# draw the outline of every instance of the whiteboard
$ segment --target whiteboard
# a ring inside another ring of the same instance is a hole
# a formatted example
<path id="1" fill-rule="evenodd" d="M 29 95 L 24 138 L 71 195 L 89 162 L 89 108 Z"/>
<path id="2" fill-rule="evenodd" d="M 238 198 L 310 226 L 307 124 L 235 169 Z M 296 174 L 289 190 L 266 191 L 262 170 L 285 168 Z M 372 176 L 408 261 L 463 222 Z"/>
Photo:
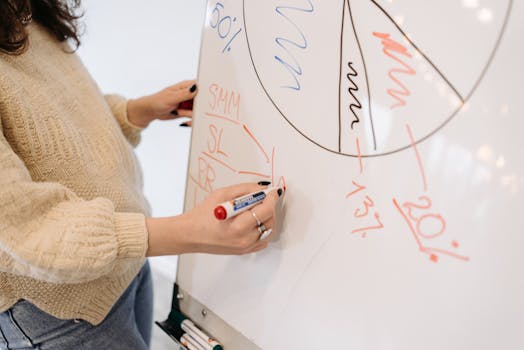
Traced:
<path id="1" fill-rule="evenodd" d="M 523 42 L 524 4 L 513 0 L 353 0 L 347 1 L 321 0 L 209 0 L 204 31 L 199 74 L 199 92 L 196 105 L 185 206 L 189 211 L 213 189 L 236 183 L 266 179 L 288 187 L 279 218 L 280 234 L 262 253 L 236 257 L 196 254 L 181 257 L 177 282 L 183 290 L 260 349 L 284 349 L 519 349 L 524 348 L 523 216 L 524 169 L 521 109 L 524 53 Z M 221 335 L 227 349 L 241 349 L 228 335 Z"/>

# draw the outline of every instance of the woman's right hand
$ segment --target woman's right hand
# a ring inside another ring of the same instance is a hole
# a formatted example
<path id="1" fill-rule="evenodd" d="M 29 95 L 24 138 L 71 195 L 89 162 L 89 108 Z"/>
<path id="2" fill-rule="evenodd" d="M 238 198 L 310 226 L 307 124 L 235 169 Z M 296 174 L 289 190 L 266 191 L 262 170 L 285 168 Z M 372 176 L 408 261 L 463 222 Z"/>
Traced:
<path id="1" fill-rule="evenodd" d="M 276 188 L 268 194 L 262 203 L 245 212 L 226 220 L 217 220 L 213 213 L 215 207 L 223 202 L 266 188 L 254 183 L 246 183 L 223 188 L 212 192 L 203 202 L 187 213 L 174 217 L 157 219 L 153 218 L 147 219 L 147 224 L 149 235 L 149 241 L 148 256 L 173 255 L 188 253 L 203 253 L 237 255 L 251 253 L 265 249 L 268 245 L 271 236 L 263 240 L 259 240 L 260 235 L 255 218 L 251 211 L 255 211 L 256 217 L 269 229 L 273 231 L 271 235 L 275 235 L 275 210 L 276 204 L 283 190 Z"/>

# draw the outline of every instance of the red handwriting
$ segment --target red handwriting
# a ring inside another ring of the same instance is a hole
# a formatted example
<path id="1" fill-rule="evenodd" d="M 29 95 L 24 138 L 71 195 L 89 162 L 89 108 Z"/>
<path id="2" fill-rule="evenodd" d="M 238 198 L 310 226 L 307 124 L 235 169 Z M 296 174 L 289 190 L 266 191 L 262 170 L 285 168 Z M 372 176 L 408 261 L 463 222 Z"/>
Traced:
<path id="1" fill-rule="evenodd" d="M 380 214 L 375 209 L 375 203 L 371 196 L 368 194 L 367 187 L 358 183 L 354 180 L 351 182 L 355 189 L 346 194 L 346 199 L 350 199 L 351 197 L 360 198 L 356 201 L 360 203 L 354 210 L 353 213 L 354 218 L 359 222 L 365 222 L 366 224 L 352 230 L 352 234 L 360 233 L 364 239 L 368 231 L 377 230 L 384 228 L 384 226 L 380 218 Z M 356 145 L 358 156 L 360 174 L 363 174 L 363 159 L 361 153 L 360 143 L 359 138 L 356 138 Z M 369 217 L 372 217 L 372 225 L 369 224 L 370 220 L 364 220 Z M 356 196 L 360 194 L 360 197 Z"/>
<path id="2" fill-rule="evenodd" d="M 249 128 L 244 123 L 243 127 L 244 131 L 248 134 L 251 139 L 257 146 L 262 153 L 265 158 L 267 163 L 270 161 L 267 153 L 258 140 L 253 134 Z"/>
<path id="3" fill-rule="evenodd" d="M 354 181 L 352 181 L 353 185 L 358 188 L 351 192 L 346 195 L 346 198 L 348 198 L 361 191 L 365 190 L 367 188 L 364 186 L 362 186 L 357 183 Z"/>
<path id="4" fill-rule="evenodd" d="M 427 239 L 433 239 L 443 234 L 446 228 L 446 220 L 439 214 L 427 213 L 427 211 L 432 209 L 432 202 L 427 196 L 420 196 L 419 200 L 422 204 L 418 204 L 407 202 L 403 205 L 406 211 L 407 216 L 417 225 L 415 226 L 417 234 Z M 426 230 L 422 227 L 426 221 Z M 426 231 L 427 227 L 428 228 L 433 231 L 430 232 Z M 421 212 L 426 214 L 418 214 Z M 430 225 L 432 221 L 434 225 Z"/>
<path id="5" fill-rule="evenodd" d="M 433 203 L 429 195 L 420 195 L 417 202 L 407 201 L 400 205 L 397 199 L 393 199 L 393 204 L 408 226 L 411 233 L 417 244 L 420 251 L 429 255 L 431 261 L 438 262 L 440 255 L 444 255 L 465 261 L 469 261 L 469 258 L 446 248 L 435 248 L 433 241 L 438 238 L 446 235 L 447 223 L 443 215 L 433 210 Z M 428 192 L 428 185 L 422 159 L 418 150 L 412 130 L 410 126 L 406 125 L 407 134 L 410 140 L 411 146 L 414 151 L 415 156 L 422 179 L 424 192 Z M 451 241 L 451 247 L 456 250 L 460 247 L 458 241 Z"/>
<path id="6" fill-rule="evenodd" d="M 216 179 L 216 174 L 214 169 L 208 161 L 202 157 L 198 157 L 198 172 L 196 177 L 190 174 L 189 177 L 192 182 L 201 190 L 209 194 L 213 189 L 213 184 Z"/>
<path id="7" fill-rule="evenodd" d="M 278 188 L 282 188 L 286 191 L 287 187 L 286 181 L 284 176 L 280 176 L 278 180 L 278 183 L 275 179 L 275 147 L 273 147 L 271 161 L 271 167 L 272 169 L 271 174 L 271 179 L 272 183 L 276 183 Z"/>
<path id="8" fill-rule="evenodd" d="M 221 113 L 225 117 L 231 117 L 237 120 L 239 119 L 240 111 L 240 105 L 241 99 L 240 94 L 236 92 L 223 87 L 215 83 L 209 86 L 210 99 L 209 106 L 212 113 Z"/>
<path id="9" fill-rule="evenodd" d="M 352 181 L 352 183 L 355 187 L 355 189 L 347 194 L 346 197 L 348 199 L 355 196 L 360 193 L 363 197 L 361 204 L 362 206 L 357 207 L 354 211 L 353 216 L 359 221 L 368 217 L 372 210 L 373 212 L 373 224 L 369 225 L 369 220 L 364 220 L 367 224 L 352 230 L 352 234 L 361 233 L 365 238 L 367 231 L 378 230 L 384 228 L 384 226 L 380 218 L 379 213 L 374 210 L 375 204 L 373 200 L 366 192 L 367 189 L 366 186 L 361 185 L 355 181 Z"/>
<path id="10" fill-rule="evenodd" d="M 206 152 L 202 152 L 201 154 L 216 162 L 217 164 L 234 172 L 235 173 L 239 173 L 239 171 L 231 166 L 227 163 L 212 155 Z"/>
<path id="11" fill-rule="evenodd" d="M 423 189 L 426 193 L 427 192 L 428 188 L 425 172 L 420 154 L 412 131 L 410 126 L 407 123 L 406 127 L 408 135 L 410 139 L 410 143 L 413 150 L 414 150 L 417 161 L 421 175 L 423 184 Z"/>
<path id="12" fill-rule="evenodd" d="M 367 194 L 363 202 L 364 208 L 363 212 L 361 212 L 361 208 L 359 208 L 355 209 L 354 214 L 355 217 L 358 218 L 366 217 L 369 213 L 369 209 L 373 207 L 374 207 L 374 202 Z"/>
<path id="13" fill-rule="evenodd" d="M 364 173 L 363 172 L 363 163 L 361 150 L 359 138 L 357 136 L 356 141 L 356 145 L 358 157 L 359 162 L 359 166 L 360 174 Z"/>
<path id="14" fill-rule="evenodd" d="M 410 235 L 415 241 L 420 252 L 427 254 L 430 260 L 436 263 L 444 256 L 463 261 L 469 261 L 469 257 L 459 253 L 460 243 L 456 240 L 449 240 L 448 225 L 445 216 L 434 208 L 432 197 L 427 193 L 429 188 L 422 158 L 415 140 L 414 134 L 410 126 L 406 124 L 406 130 L 422 181 L 422 189 L 425 193 L 418 196 L 416 200 L 406 200 L 402 203 L 396 198 L 392 199 L 394 207 L 408 227 Z M 366 185 L 356 180 L 352 180 L 352 189 L 346 195 L 346 199 L 354 202 L 353 213 L 354 220 L 358 226 L 350 231 L 354 234 L 361 234 L 364 239 L 368 232 L 382 230 L 385 226 L 382 220 L 375 200 Z M 358 166 L 361 175 L 364 169 L 363 158 L 360 152 L 360 143 L 357 137 L 356 144 L 358 156 Z"/>
<path id="15" fill-rule="evenodd" d="M 379 213 L 374 213 L 374 217 L 377 223 L 376 225 L 367 227 L 363 227 L 358 229 L 355 229 L 351 232 L 354 233 L 362 233 L 364 238 L 366 237 L 366 235 L 367 231 L 376 230 L 378 230 L 384 228 L 384 226 L 380 218 Z"/>
<path id="16" fill-rule="evenodd" d="M 387 91 L 390 96 L 398 102 L 394 104 L 389 108 L 393 109 L 397 107 L 405 106 L 406 102 L 403 97 L 412 95 L 410 91 L 404 83 L 398 79 L 396 75 L 401 74 L 416 75 L 416 71 L 404 61 L 394 54 L 401 55 L 411 59 L 412 57 L 407 48 L 398 42 L 392 39 L 390 34 L 373 32 L 374 36 L 382 40 L 383 50 L 384 54 L 400 64 L 404 68 L 394 68 L 389 71 L 388 76 L 397 84 L 400 89 L 388 89 Z"/>
<path id="17" fill-rule="evenodd" d="M 240 123 L 240 122 L 236 120 L 219 114 L 206 112 L 208 113 L 205 113 L 205 116 L 212 118 L 216 118 L 218 119 L 227 121 L 234 124 L 239 125 Z"/>
<path id="18" fill-rule="evenodd" d="M 446 227 L 446 223 L 443 217 L 439 214 L 431 213 L 427 213 L 420 216 L 414 216 L 412 211 L 417 205 L 407 202 L 401 206 L 397 200 L 393 198 L 393 203 L 396 208 L 408 226 L 412 235 L 416 242 L 420 251 L 428 255 L 433 262 L 438 262 L 440 255 L 444 255 L 464 261 L 469 261 L 469 257 L 458 254 L 450 250 L 427 246 L 422 239 L 433 239 L 445 233 Z M 421 225 L 428 220 L 436 221 L 437 225 L 433 229 L 432 233 L 424 232 Z M 431 201 L 429 201 L 426 205 L 418 206 L 419 209 L 431 209 Z M 458 242 L 453 241 L 451 245 L 455 249 L 459 247 Z M 428 203 L 430 206 L 426 207 Z M 402 209 L 403 206 L 406 209 Z M 427 198 L 424 200 L 428 201 Z"/>
<path id="19" fill-rule="evenodd" d="M 228 170 L 237 175 L 255 176 L 264 179 L 269 179 L 279 187 L 286 187 L 286 182 L 283 176 L 277 178 L 275 168 L 276 150 L 274 146 L 269 153 L 247 124 L 241 122 L 240 111 L 241 96 L 237 92 L 214 83 L 209 86 L 209 110 L 204 113 L 207 118 L 207 136 L 205 149 L 201 150 L 195 163 L 197 167 L 196 174 L 190 172 L 189 179 L 195 186 L 193 203 L 196 205 L 200 193 L 209 193 L 214 189 L 217 178 L 216 170 L 221 169 Z M 271 169 L 243 169 L 236 164 L 235 149 L 226 149 L 223 141 L 231 137 L 242 137 L 248 141 L 245 148 L 250 144 L 256 147 L 258 156 L 262 158 Z"/>
<path id="20" fill-rule="evenodd" d="M 211 124 L 209 127 L 210 138 L 208 138 L 208 142 L 207 143 L 208 147 L 208 151 L 212 154 L 217 154 L 222 155 L 226 157 L 228 157 L 228 156 L 223 150 L 221 147 L 221 143 L 224 130 L 223 128 L 218 129 L 216 125 Z"/>

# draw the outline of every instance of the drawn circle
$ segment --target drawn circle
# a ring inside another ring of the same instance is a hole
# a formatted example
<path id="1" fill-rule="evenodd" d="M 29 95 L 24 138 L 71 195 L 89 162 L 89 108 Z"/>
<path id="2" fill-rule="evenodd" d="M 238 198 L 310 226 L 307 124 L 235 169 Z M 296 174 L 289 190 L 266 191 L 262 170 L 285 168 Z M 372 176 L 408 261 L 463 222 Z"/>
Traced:
<path id="1" fill-rule="evenodd" d="M 416 229 L 418 234 L 422 237 L 426 239 L 433 239 L 438 237 L 442 235 L 445 231 L 446 226 L 446 222 L 445 221 L 441 215 L 433 214 L 427 214 L 423 216 L 417 221 L 417 225 Z M 422 226 L 424 221 L 430 219 L 432 219 L 438 221 L 440 225 L 439 224 L 440 229 L 438 232 L 432 233 L 427 233 L 423 232 L 423 230 Z"/>
<path id="2" fill-rule="evenodd" d="M 410 37 L 394 17 L 395 5 L 381 6 L 375 1 L 340 0 L 336 6 L 333 2 L 300 1 L 301 5 L 283 6 L 276 0 L 259 1 L 243 0 L 244 24 L 250 58 L 259 83 L 277 111 L 301 136 L 326 151 L 350 157 L 372 157 L 388 155 L 404 150 L 429 138 L 443 128 L 460 112 L 479 86 L 493 60 L 506 28 L 513 0 L 495 3 L 499 21 L 491 27 L 491 38 L 478 47 L 479 55 L 464 55 L 452 49 L 454 57 L 446 57 L 444 50 L 431 50 L 432 43 L 440 40 L 422 37 L 422 45 Z M 431 4 L 424 2 L 420 6 L 459 6 L 457 1 L 448 1 L 446 5 L 434 0 Z M 460 36 L 466 24 L 457 20 L 454 30 L 452 24 L 447 25 Z M 323 79 L 323 70 L 333 70 L 336 65 L 338 73 Z M 399 67 L 408 67 L 416 73 L 410 74 L 399 72 Z M 460 47 L 468 53 L 470 42 L 464 41 Z M 479 57 L 475 66 L 470 63 L 472 56 Z M 473 22 L 471 32 L 477 32 L 477 22 Z M 376 26 L 376 30 L 367 26 L 366 20 Z M 403 9 L 408 13 L 418 10 Z M 397 91 L 408 92 L 405 96 Z M 358 69 L 360 74 L 352 75 Z M 438 68 L 442 64 L 446 69 Z M 338 48 L 333 41 L 338 41 Z"/>

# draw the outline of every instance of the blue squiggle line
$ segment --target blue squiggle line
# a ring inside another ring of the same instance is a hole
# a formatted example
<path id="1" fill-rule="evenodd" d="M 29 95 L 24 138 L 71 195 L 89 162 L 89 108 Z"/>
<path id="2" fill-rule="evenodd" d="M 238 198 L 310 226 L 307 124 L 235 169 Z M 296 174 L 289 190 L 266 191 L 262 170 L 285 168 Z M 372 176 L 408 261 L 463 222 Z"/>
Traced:
<path id="1" fill-rule="evenodd" d="M 275 11 L 293 25 L 301 37 L 302 43 L 297 42 L 290 39 L 279 37 L 275 39 L 276 43 L 285 51 L 286 51 L 290 58 L 293 62 L 291 64 L 287 62 L 279 56 L 275 56 L 275 59 L 287 69 L 295 80 L 295 85 L 283 86 L 283 87 L 299 91 L 301 87 L 298 77 L 303 74 L 300 64 L 296 58 L 291 52 L 288 46 L 293 46 L 304 50 L 308 47 L 306 38 L 303 32 L 294 21 L 289 18 L 285 13 L 288 10 L 310 13 L 314 12 L 314 7 L 311 0 L 306 0 L 309 4 L 309 8 L 303 8 L 288 6 L 277 6 Z"/>

